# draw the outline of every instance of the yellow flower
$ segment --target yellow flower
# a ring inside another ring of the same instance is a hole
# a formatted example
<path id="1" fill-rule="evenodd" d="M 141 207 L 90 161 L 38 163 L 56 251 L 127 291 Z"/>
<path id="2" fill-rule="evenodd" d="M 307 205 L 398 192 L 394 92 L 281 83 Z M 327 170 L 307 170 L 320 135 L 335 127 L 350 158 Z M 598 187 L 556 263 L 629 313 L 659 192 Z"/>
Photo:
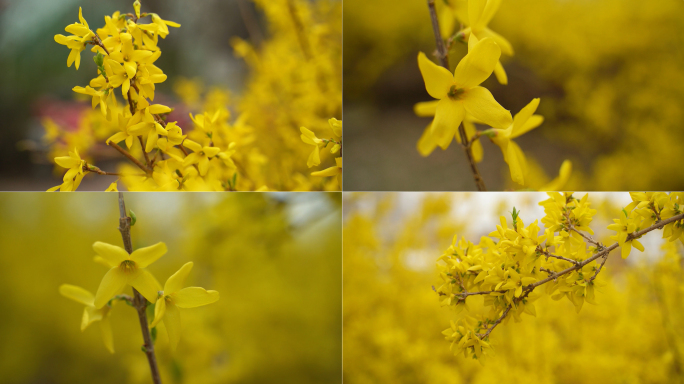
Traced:
<path id="1" fill-rule="evenodd" d="M 336 165 L 320 171 L 314 172 L 311 173 L 312 176 L 320 177 L 324 177 L 339 176 L 342 172 L 342 159 L 342 157 L 335 158 Z"/>
<path id="2" fill-rule="evenodd" d="M 427 157 L 435 150 L 438 145 L 431 131 L 431 123 L 426 127 L 417 144 L 417 149 L 422 157 Z M 437 105 L 440 101 L 430 101 L 428 102 L 419 102 L 414 105 L 414 111 L 417 116 L 424 117 L 434 117 Z M 463 123 L 468 139 L 471 140 L 477 131 L 474 124 L 479 122 L 470 115 L 466 113 L 463 119 Z M 475 162 L 481 162 L 483 157 L 483 148 L 479 139 L 472 143 L 472 151 Z M 456 141 L 460 144 L 461 140 L 460 134 L 455 134 Z"/>
<path id="3" fill-rule="evenodd" d="M 60 166 L 69 169 L 63 177 L 63 182 L 61 185 L 48 189 L 48 191 L 54 191 L 58 189 L 61 191 L 69 192 L 77 189 L 86 173 L 84 170 L 85 162 L 79 155 L 77 150 L 72 151 L 69 152 L 69 156 L 57 157 L 53 160 Z"/>
<path id="4" fill-rule="evenodd" d="M 557 191 L 562 189 L 567 183 L 570 177 L 572 170 L 572 164 L 570 160 L 565 160 L 562 164 L 559 172 L 559 176 L 554 179 L 545 185 L 539 188 L 539 191 Z"/>
<path id="5" fill-rule="evenodd" d="M 439 100 L 436 109 L 435 117 L 431 126 L 431 132 L 440 148 L 447 149 L 465 116 L 466 112 L 478 120 L 493 126 L 508 126 L 512 120 L 510 112 L 499 105 L 487 89 L 478 85 L 490 76 L 501 53 L 500 49 L 493 39 L 487 38 L 480 41 L 472 37 L 469 41 L 469 52 L 458 64 L 453 75 L 448 70 L 433 63 L 421 52 L 418 56 L 418 62 L 428 93 L 434 98 Z"/>
<path id="6" fill-rule="evenodd" d="M 207 305 L 215 302 L 219 300 L 219 292 L 198 287 L 190 287 L 182 288 L 189 273 L 193 266 L 193 262 L 189 262 L 184 265 L 174 274 L 167 279 L 160 297 L 155 306 L 155 317 L 149 328 L 155 327 L 162 319 L 167 330 L 171 347 L 174 351 L 180 339 L 181 325 L 180 312 L 177 308 L 192 308 Z"/>
<path id="7" fill-rule="evenodd" d="M 185 140 L 183 143 L 184 146 L 194 151 L 186 157 L 183 162 L 183 166 L 186 167 L 193 164 L 198 164 L 199 172 L 200 176 L 205 176 L 208 172 L 210 160 L 220 152 L 220 148 L 209 146 L 203 146 L 191 140 Z"/>
<path id="8" fill-rule="evenodd" d="M 79 17 L 80 23 L 71 24 L 65 28 L 66 31 L 73 34 L 72 36 L 66 36 L 59 34 L 54 36 L 55 41 L 60 44 L 65 45 L 72 50 L 66 62 L 69 68 L 74 61 L 76 69 L 78 70 L 80 65 L 80 54 L 85 48 L 88 43 L 94 37 L 94 33 L 90 30 L 86 21 L 83 17 L 81 7 L 79 7 Z"/>
<path id="9" fill-rule="evenodd" d="M 164 136 L 168 134 L 160 124 L 156 122 L 153 116 L 155 114 L 168 113 L 172 111 L 172 109 L 166 106 L 159 104 L 155 104 L 137 112 L 136 113 L 133 118 L 140 114 L 140 122 L 128 128 L 128 132 L 133 135 L 139 136 L 140 135 L 147 136 L 145 147 L 145 152 L 151 152 L 155 147 L 160 134 Z"/>
<path id="10" fill-rule="evenodd" d="M 103 341 L 107 349 L 114 354 L 113 340 L 111 326 L 109 319 L 109 315 L 111 307 L 107 305 L 99 309 L 94 306 L 94 297 L 92 293 L 80 287 L 68 284 L 64 284 L 59 287 L 59 293 L 68 298 L 85 305 L 81 323 L 81 331 L 84 331 L 88 326 L 94 322 L 99 321 Z"/>
<path id="11" fill-rule="evenodd" d="M 168 26 L 179 28 L 181 25 L 172 21 L 164 20 L 155 13 L 151 13 L 151 18 L 152 22 L 158 26 L 157 34 L 164 39 L 169 33 Z"/>
<path id="12" fill-rule="evenodd" d="M 176 145 L 180 145 L 187 136 L 188 135 L 183 135 L 182 129 L 177 125 L 177 122 L 168 122 L 165 128 L 158 123 L 156 127 L 156 132 L 163 137 L 160 137 L 157 142 L 157 146 L 164 151 L 168 151 Z"/>
<path id="13" fill-rule="evenodd" d="M 500 48 L 502 53 L 509 56 L 513 56 L 514 52 L 511 44 L 505 38 L 489 29 L 487 26 L 500 6 L 502 0 L 469 0 L 468 5 L 468 11 L 469 27 L 462 31 L 464 35 L 476 36 L 477 39 L 492 38 L 497 43 Z M 494 71 L 498 81 L 502 84 L 507 84 L 507 76 L 501 62 L 497 61 Z"/>
<path id="14" fill-rule="evenodd" d="M 104 191 L 106 192 L 118 192 L 117 183 L 117 181 L 111 183 L 109 187 Z"/>
<path id="15" fill-rule="evenodd" d="M 310 168 L 314 166 L 320 165 L 320 147 L 324 145 L 323 140 L 317 138 L 315 134 L 310 130 L 304 127 L 300 127 L 301 135 L 300 137 L 304 143 L 315 146 L 307 160 L 307 166 Z"/>
<path id="16" fill-rule="evenodd" d="M 618 233 L 610 238 L 616 240 L 621 248 L 621 255 L 624 260 L 629 256 L 632 247 L 636 248 L 642 252 L 644 252 L 644 247 L 637 239 L 628 239 L 629 234 L 639 230 L 636 223 L 637 217 L 631 217 L 626 211 L 622 211 L 624 215 L 620 215 L 620 219 L 613 219 L 614 223 L 606 227 L 610 230 L 614 230 Z"/>
<path id="17" fill-rule="evenodd" d="M 76 86 L 72 90 L 77 93 L 84 94 L 92 96 L 92 108 L 94 108 L 99 104 L 103 115 L 107 117 L 107 110 L 108 112 L 107 103 L 107 99 L 110 93 L 109 91 L 97 91 L 89 86 L 84 87 Z"/>
<path id="18" fill-rule="evenodd" d="M 516 114 L 512 123 L 505 130 L 495 126 L 493 130 L 495 136 L 490 139 L 499 146 L 503 154 L 505 160 L 508 164 L 513 181 L 523 186 L 525 182 L 524 176 L 527 172 L 527 166 L 525 156 L 521 149 L 512 139 L 516 138 L 525 133 L 539 126 L 543 121 L 543 117 L 539 115 L 533 115 L 539 104 L 540 99 L 534 99 L 518 113 Z"/>
<path id="19" fill-rule="evenodd" d="M 153 52 L 144 50 L 138 50 L 133 47 L 132 36 L 128 33 L 121 33 L 120 38 L 122 42 L 121 52 L 112 52 L 109 56 L 114 60 L 122 64 L 129 79 L 134 77 L 137 71 L 138 66 L 138 62 L 141 62 L 153 55 Z"/>
<path id="20" fill-rule="evenodd" d="M 92 249 L 109 264 L 110 269 L 103 278 L 94 298 L 94 306 L 101 309 L 110 299 L 121 291 L 126 285 L 130 285 L 143 295 L 147 300 L 153 303 L 157 301 L 157 292 L 162 288 L 154 277 L 146 268 L 148 266 L 166 253 L 168 248 L 161 242 L 154 245 L 138 249 L 129 254 L 121 247 L 101 242 L 95 242 Z"/>

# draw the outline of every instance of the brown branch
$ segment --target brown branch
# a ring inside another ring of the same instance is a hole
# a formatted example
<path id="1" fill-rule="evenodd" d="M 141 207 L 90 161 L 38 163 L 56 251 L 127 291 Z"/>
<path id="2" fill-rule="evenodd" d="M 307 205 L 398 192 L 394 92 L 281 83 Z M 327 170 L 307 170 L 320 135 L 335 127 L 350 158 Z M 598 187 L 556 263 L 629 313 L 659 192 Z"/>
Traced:
<path id="1" fill-rule="evenodd" d="M 542 249 L 539 245 L 536 250 L 541 253 L 545 255 L 547 259 L 550 257 L 569 262 L 576 265 L 579 264 L 579 261 L 563 257 L 564 256 L 555 255 L 550 253 L 546 250 Z"/>
<path id="2" fill-rule="evenodd" d="M 111 141 L 110 140 L 107 144 L 111 146 L 125 156 L 134 163 L 148 175 L 151 173 L 151 170 L 130 154 L 130 153 L 126 151 L 117 144 Z"/>
<path id="3" fill-rule="evenodd" d="M 146 151 L 145 146 L 143 141 L 142 136 L 138 136 L 139 141 L 141 145 L 142 151 L 143 152 L 147 167 L 150 168 L 151 164 L 149 157 Z"/>
<path id="4" fill-rule="evenodd" d="M 508 314 L 512 308 L 512 304 L 509 304 L 503 313 L 491 327 L 487 330 L 485 334 L 479 335 L 481 340 L 487 338 L 497 325 L 499 325 L 505 318 Z"/>
<path id="5" fill-rule="evenodd" d="M 148 176 L 145 174 L 136 174 L 126 175 L 119 173 L 102 171 L 101 169 L 95 166 L 90 164 L 86 164 L 83 168 L 84 171 L 94 172 L 95 173 L 101 175 L 120 176 L 118 177 L 125 176 L 143 176 L 141 177 Z"/>
<path id="6" fill-rule="evenodd" d="M 440 30 L 439 23 L 435 7 L 434 0 L 427 0 L 429 10 L 432 22 L 433 30 L 435 37 L 437 53 L 436 55 L 440 61 L 441 65 L 449 71 L 451 72 L 449 67 L 448 54 Z M 487 191 L 484 181 L 479 172 L 476 162 L 472 153 L 472 147 L 465 131 L 465 128 L 461 123 L 458 129 L 462 145 L 470 166 L 476 186 L 479 191 Z"/>
<path id="7" fill-rule="evenodd" d="M 90 44 L 96 45 L 102 48 L 106 53 L 107 55 L 111 54 L 109 52 L 102 42 L 99 36 L 95 33 L 93 33 L 94 35 L 92 39 L 92 43 Z"/>
<path id="8" fill-rule="evenodd" d="M 311 47 L 304 32 L 304 26 L 298 14 L 293 0 L 288 0 L 288 10 L 293 20 L 298 40 L 304 55 L 307 61 L 312 59 Z"/>
<path id="9" fill-rule="evenodd" d="M 154 350 L 154 344 L 151 338 L 147 319 L 146 310 L 148 303 L 146 299 L 133 287 L 134 298 L 133 299 L 133 307 L 137 310 L 143 338 L 144 342 L 143 349 L 147 357 L 150 366 L 152 378 L 155 384 L 162 384 Z M 126 211 L 123 193 L 119 191 L 118 198 L 120 215 L 119 224 L 119 230 L 121 234 L 125 249 L 130 254 L 133 252 L 130 231 L 131 218 L 127 216 Z"/>
<path id="10" fill-rule="evenodd" d="M 520 302 L 524 299 L 536 288 L 551 281 L 556 279 L 561 276 L 582 268 L 597 259 L 601 257 L 605 258 L 596 273 L 588 280 L 592 282 L 605 263 L 610 252 L 619 247 L 617 242 L 608 247 L 605 247 L 596 253 L 591 257 L 582 261 L 575 265 L 559 272 L 554 272 L 547 270 L 543 270 L 551 275 L 547 278 L 525 286 L 523 292 L 520 297 L 512 299 L 515 301 Z M 642 230 L 628 234 L 627 241 L 639 238 L 645 234 L 656 229 L 660 229 L 668 224 L 684 219 L 684 213 L 683 213 L 664 220 Z M 497 325 L 506 317 L 514 303 L 510 303 L 503 314 L 495 323 L 481 338 L 482 340 L 489 335 L 493 329 Z M 481 295 L 492 293 L 498 291 L 484 291 L 476 293 Z"/>
<path id="11" fill-rule="evenodd" d="M 257 21 L 255 16 L 252 11 L 246 3 L 245 0 L 238 0 L 238 5 L 240 13 L 251 40 L 254 46 L 259 46 L 263 38 Z"/>

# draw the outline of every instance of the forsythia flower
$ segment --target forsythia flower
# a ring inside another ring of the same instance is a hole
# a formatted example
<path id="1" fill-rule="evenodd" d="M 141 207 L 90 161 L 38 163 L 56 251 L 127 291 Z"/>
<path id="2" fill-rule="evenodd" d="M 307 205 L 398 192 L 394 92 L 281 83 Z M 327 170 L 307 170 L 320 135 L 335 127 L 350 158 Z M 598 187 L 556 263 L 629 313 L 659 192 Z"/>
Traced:
<path id="1" fill-rule="evenodd" d="M 502 53 L 509 56 L 513 56 L 514 52 L 511 44 L 505 38 L 489 29 L 487 26 L 500 6 L 502 0 L 469 0 L 468 5 L 468 20 L 469 27 L 460 32 L 467 36 L 476 36 L 477 39 L 490 38 L 494 39 L 500 48 Z M 494 71 L 498 81 L 502 84 L 507 84 L 508 82 L 506 73 L 500 61 L 497 61 Z"/>
<path id="2" fill-rule="evenodd" d="M 146 267 L 168 252 L 165 244 L 161 242 L 154 245 L 138 249 L 129 255 L 123 248 L 102 242 L 97 242 L 92 245 L 95 251 L 108 265 L 110 269 L 103 278 L 95 295 L 94 304 L 95 308 L 102 308 L 112 297 L 120 292 L 126 285 L 130 285 L 144 296 L 150 303 L 155 303 L 161 286 Z"/>
<path id="3" fill-rule="evenodd" d="M 57 43 L 64 45 L 71 49 L 70 53 L 67 60 L 67 65 L 69 68 L 74 61 L 76 69 L 78 70 L 80 65 L 80 53 L 84 50 L 86 46 L 95 35 L 89 28 L 88 24 L 82 15 L 82 8 L 79 6 L 79 17 L 80 23 L 75 23 L 70 25 L 65 28 L 66 31 L 71 33 L 74 35 L 68 37 L 60 34 L 54 36 L 54 38 Z"/>
<path id="4" fill-rule="evenodd" d="M 490 139 L 500 147 L 506 162 L 509 166 L 512 180 L 521 185 L 525 185 L 525 179 L 524 177 L 527 172 L 527 166 L 525 156 L 523 152 L 517 144 L 511 140 L 543 124 L 543 116 L 534 114 L 540 102 L 540 98 L 535 98 L 514 117 L 513 122 L 504 129 L 500 129 L 501 127 L 493 127 L 494 136 Z"/>
<path id="5" fill-rule="evenodd" d="M 309 168 L 320 164 L 320 147 L 324 144 L 322 140 L 316 137 L 316 135 L 310 130 L 304 127 L 300 127 L 301 133 L 301 138 L 304 143 L 314 146 L 313 150 L 309 156 L 307 160 L 307 165 Z"/>
<path id="6" fill-rule="evenodd" d="M 94 297 L 92 293 L 80 287 L 68 284 L 64 284 L 59 287 L 59 293 L 68 298 L 85 305 L 81 323 L 81 331 L 84 331 L 88 326 L 94 322 L 99 321 L 103 341 L 107 349 L 114 354 L 113 340 L 111 326 L 109 319 L 111 306 L 106 305 L 99 309 L 94 306 Z"/>
<path id="7" fill-rule="evenodd" d="M 459 126 L 467 113 L 471 115 L 476 119 L 492 126 L 507 126 L 512 123 L 511 113 L 499 105 L 487 89 L 478 85 L 490 76 L 502 51 L 493 39 L 487 38 L 480 41 L 473 37 L 469 38 L 469 52 L 458 64 L 453 75 L 448 70 L 433 63 L 421 52 L 418 56 L 418 64 L 425 83 L 427 92 L 434 98 L 439 100 L 431 127 L 431 132 L 437 144 L 444 149 L 448 147 L 458 130 Z"/>
<path id="8" fill-rule="evenodd" d="M 629 256 L 632 247 L 636 248 L 642 252 L 644 251 L 644 247 L 639 241 L 634 238 L 630 238 L 629 235 L 641 228 L 637 227 L 637 216 L 632 216 L 623 210 L 624 216 L 621 214 L 619 219 L 613 219 L 614 223 L 608 226 L 608 229 L 616 231 L 618 233 L 610 238 L 616 240 L 617 240 L 621 248 L 621 255 L 624 260 Z"/>
<path id="9" fill-rule="evenodd" d="M 63 182 L 61 185 L 48 189 L 48 191 L 54 191 L 58 189 L 61 191 L 74 191 L 77 189 L 85 175 L 85 171 L 83 169 L 86 164 L 79 155 L 77 149 L 72 152 L 69 152 L 69 156 L 57 157 L 54 159 L 57 164 L 65 168 L 69 169 L 63 177 Z"/>
<path id="10" fill-rule="evenodd" d="M 163 321 L 167 331 L 171 347 L 174 351 L 180 339 L 181 323 L 179 308 L 192 308 L 210 304 L 219 300 L 219 293 L 214 290 L 209 290 L 199 287 L 190 287 L 182 288 L 189 273 L 193 266 L 193 262 L 189 262 L 184 265 L 175 273 L 167 279 L 159 299 L 156 303 L 154 320 L 150 325 L 151 328 L 156 326 L 160 321 Z"/>

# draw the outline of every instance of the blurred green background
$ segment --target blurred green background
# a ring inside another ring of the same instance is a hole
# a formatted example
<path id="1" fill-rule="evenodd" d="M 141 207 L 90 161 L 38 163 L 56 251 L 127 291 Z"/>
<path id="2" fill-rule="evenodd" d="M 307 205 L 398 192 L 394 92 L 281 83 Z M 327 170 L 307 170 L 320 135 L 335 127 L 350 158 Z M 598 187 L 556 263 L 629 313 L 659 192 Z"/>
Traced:
<path id="1" fill-rule="evenodd" d="M 0 132 L 0 190 L 45 190 L 54 185 L 58 179 L 39 144 L 44 133 L 40 118 L 50 117 L 58 124 L 76 129 L 81 111 L 90 107 L 89 102 L 75 102 L 74 85 L 86 86 L 96 72 L 89 50 L 82 53 L 81 69 L 67 68 L 68 49 L 54 41 L 54 34 L 66 34 L 64 27 L 78 21 L 79 5 L 83 10 L 83 15 L 93 30 L 104 26 L 104 15 L 111 15 L 116 11 L 133 12 L 132 0 L 97 1 L 93 0 L 0 0 L 0 110 L 3 122 Z M 142 0 L 142 12 L 155 12 L 165 19 L 181 23 L 180 29 L 172 28 L 166 39 L 159 39 L 159 46 L 163 53 L 156 63 L 170 79 L 157 85 L 158 95 L 155 101 L 178 108 L 170 117 L 171 121 L 177 120 L 181 126 L 191 126 L 187 109 L 181 108 L 173 93 L 174 80 L 181 78 L 199 79 L 206 85 L 228 88 L 237 93 L 242 89 L 247 70 L 242 60 L 234 55 L 228 40 L 235 35 L 245 39 L 250 38 L 242 15 L 253 17 L 257 29 L 263 17 L 250 0 L 209 0 L 198 2 L 183 0 Z M 84 190 L 103 190 L 112 182 L 98 178 L 87 178 L 82 185 Z M 261 34 L 265 33 L 265 27 L 261 25 Z M 104 167 L 112 165 L 103 160 Z"/>
<path id="2" fill-rule="evenodd" d="M 493 76 L 483 83 L 503 106 L 515 113 L 537 96 L 542 99 L 538 112 L 547 119 L 540 127 L 516 140 L 527 155 L 533 172 L 547 179 L 555 178 L 564 159 L 573 161 L 573 175 L 566 189 L 574 190 L 681 190 L 684 186 L 684 170 L 677 160 L 684 151 L 684 86 L 684 21 L 684 2 L 679 0 L 644 1 L 634 0 L 505 0 L 488 27 L 510 40 L 516 56 L 501 58 L 509 79 L 509 85 L 501 86 Z M 453 145 L 445 151 L 438 149 L 426 159 L 416 151 L 416 143 L 430 120 L 416 117 L 412 111 L 413 103 L 430 100 L 415 60 L 419 50 L 434 58 L 435 43 L 426 0 L 346 0 L 344 4 L 344 54 L 345 190 L 475 190 L 475 185 L 461 147 Z M 514 189 L 500 150 L 485 138 L 483 160 L 480 169 L 489 190 Z M 465 45 L 457 43 L 449 55 L 452 69 L 466 52 Z M 436 4 L 441 11 L 446 1 L 438 0 Z"/>
<path id="3" fill-rule="evenodd" d="M 171 352 L 165 330 L 160 328 L 156 347 L 163 383 L 341 383 L 341 193 L 233 194 L 211 193 L 125 193 L 126 204 L 138 217 L 132 232 L 134 249 L 163 241 L 170 251 L 148 268 L 162 284 L 187 261 L 195 262 L 186 284 L 220 291 L 220 301 L 210 305 L 181 311 L 183 330 L 177 351 Z M 122 246 L 118 225 L 117 194 L 101 193 L 58 194 L 34 193 L 1 193 L 0 198 L 0 290 L 0 305 L 4 314 L 0 319 L 0 381 L 4 383 L 151 383 L 146 357 L 141 351 L 142 338 L 135 310 L 121 303 L 114 304 L 111 317 L 116 353 L 112 356 L 103 345 L 97 323 L 80 333 L 83 306 L 60 295 L 57 287 L 67 282 L 95 292 L 107 269 L 93 261 L 92 244 L 98 240 Z"/>

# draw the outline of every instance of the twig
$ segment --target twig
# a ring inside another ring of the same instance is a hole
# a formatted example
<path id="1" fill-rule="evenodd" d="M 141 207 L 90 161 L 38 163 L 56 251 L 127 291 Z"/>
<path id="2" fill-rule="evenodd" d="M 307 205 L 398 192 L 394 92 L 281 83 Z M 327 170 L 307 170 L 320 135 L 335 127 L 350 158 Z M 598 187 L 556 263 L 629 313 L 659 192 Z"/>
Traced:
<path id="1" fill-rule="evenodd" d="M 151 173 L 151 170 L 134 157 L 128 152 L 126 151 L 117 144 L 111 141 L 110 140 L 107 144 L 111 146 L 121 153 L 134 163 L 148 175 Z"/>
<path id="2" fill-rule="evenodd" d="M 512 307 L 512 303 L 511 305 L 510 303 L 503 313 L 491 327 L 487 330 L 485 334 L 479 335 L 481 340 L 487 338 L 497 325 L 499 325 L 504 319 L 508 314 Z"/>
<path id="3" fill-rule="evenodd" d="M 146 314 L 146 310 L 148 303 L 146 299 L 133 287 L 134 298 L 132 306 L 137 310 L 142 332 L 144 342 L 143 349 L 148 359 L 151 371 L 153 382 L 156 384 L 162 384 L 154 350 L 154 344 L 151 338 Z M 129 254 L 133 253 L 130 231 L 130 225 L 131 219 L 127 216 L 126 211 L 123 193 L 119 191 L 118 198 L 120 215 L 119 224 L 119 230 L 121 234 L 125 249 Z"/>
<path id="4" fill-rule="evenodd" d="M 442 66 L 451 72 L 449 67 L 448 54 L 440 31 L 439 24 L 434 2 L 436 0 L 427 0 L 428 7 L 430 12 L 431 19 L 436 42 L 437 56 Z M 458 129 L 462 145 L 470 166 L 476 186 L 479 191 L 487 191 L 486 187 L 477 167 L 472 151 L 471 145 L 467 136 L 464 126 L 460 124 Z"/>
<path id="5" fill-rule="evenodd" d="M 550 257 L 569 262 L 576 265 L 579 264 L 579 261 L 563 257 L 564 256 L 555 255 L 550 253 L 546 250 L 542 249 L 541 246 L 537 246 L 537 251 L 545 255 L 547 259 Z"/>
<path id="6" fill-rule="evenodd" d="M 289 12 L 291 17 L 292 17 L 296 32 L 296 34 L 304 55 L 307 61 L 312 59 L 311 47 L 304 32 L 304 26 L 298 14 L 293 0 L 288 0 L 287 3 Z"/>
<path id="7" fill-rule="evenodd" d="M 259 46 L 263 38 L 259 26 L 255 17 L 253 13 L 249 7 L 244 0 L 238 0 L 238 5 L 242 19 L 243 19 L 245 26 L 252 42 L 255 46 Z"/>
<path id="8" fill-rule="evenodd" d="M 141 145 L 142 151 L 144 155 L 145 161 L 146 159 L 146 164 L 148 168 L 151 166 L 151 163 L 148 155 L 145 149 L 145 146 L 143 141 L 142 136 L 138 136 L 139 141 Z"/>

